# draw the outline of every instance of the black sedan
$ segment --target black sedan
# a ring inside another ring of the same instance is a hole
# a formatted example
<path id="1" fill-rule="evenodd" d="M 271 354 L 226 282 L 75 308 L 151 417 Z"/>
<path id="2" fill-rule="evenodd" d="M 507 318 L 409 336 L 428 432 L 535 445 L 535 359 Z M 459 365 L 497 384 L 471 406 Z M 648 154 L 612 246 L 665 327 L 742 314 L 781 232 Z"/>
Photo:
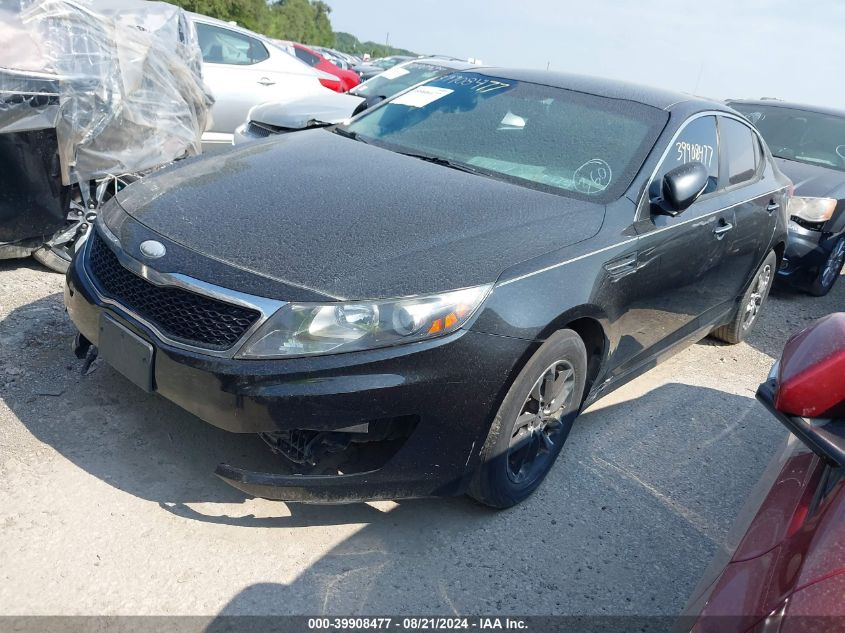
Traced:
<path id="1" fill-rule="evenodd" d="M 744 339 L 756 320 L 785 247 L 788 180 L 781 174 L 755 129 L 723 105 L 657 90 L 546 72 L 491 70 L 454 72 L 385 101 L 347 125 L 301 132 L 234 148 L 225 154 L 184 162 L 124 189 L 102 212 L 94 232 L 68 273 L 65 297 L 68 312 L 79 330 L 78 353 L 98 354 L 141 388 L 156 392 L 210 423 L 233 432 L 258 434 L 291 465 L 281 473 L 257 473 L 221 463 L 217 475 L 250 494 L 277 499 L 318 502 L 468 493 L 490 506 L 509 507 L 530 495 L 550 470 L 580 410 L 681 348 L 711 333 L 732 344 Z"/>
<path id="2" fill-rule="evenodd" d="M 829 292 L 840 275 L 845 259 L 845 111 L 767 99 L 756 101 L 733 101 L 729 104 L 756 125 L 771 149 L 781 170 L 795 183 L 794 197 L 789 202 L 789 236 L 786 253 L 779 271 L 779 278 L 814 295 L 821 296 Z"/>

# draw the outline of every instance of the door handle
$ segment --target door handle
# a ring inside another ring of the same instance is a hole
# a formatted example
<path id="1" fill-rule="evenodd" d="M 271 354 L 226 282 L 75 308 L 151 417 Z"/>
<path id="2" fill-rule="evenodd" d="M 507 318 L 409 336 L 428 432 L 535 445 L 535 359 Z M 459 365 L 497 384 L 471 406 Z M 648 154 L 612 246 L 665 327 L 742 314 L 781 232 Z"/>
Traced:
<path id="1" fill-rule="evenodd" d="M 767 212 L 772 213 L 776 211 L 780 208 L 780 204 L 779 204 L 773 200 L 772 199 L 766 208 Z"/>
<path id="2" fill-rule="evenodd" d="M 259 79 L 257 83 L 258 83 L 265 86 L 275 85 L 276 82 L 273 81 L 266 77 L 261 77 L 263 78 Z"/>
<path id="3" fill-rule="evenodd" d="M 717 239 L 722 239 L 726 233 L 734 228 L 732 224 L 723 220 L 721 224 L 712 230 Z"/>

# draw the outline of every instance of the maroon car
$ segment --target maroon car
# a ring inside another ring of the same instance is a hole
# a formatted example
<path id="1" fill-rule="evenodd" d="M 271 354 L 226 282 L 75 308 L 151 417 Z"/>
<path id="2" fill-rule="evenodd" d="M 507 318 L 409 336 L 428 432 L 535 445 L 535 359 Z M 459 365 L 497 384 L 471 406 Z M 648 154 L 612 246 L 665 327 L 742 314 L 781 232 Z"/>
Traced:
<path id="1" fill-rule="evenodd" d="M 845 464 L 845 312 L 826 316 L 788 340 L 781 358 L 757 393 L 758 399 L 792 432 L 786 450 L 770 464 L 745 510 L 733 532 L 738 536 L 720 562 L 716 560 L 692 597 L 686 613 L 698 618 L 690 623 L 695 632 L 794 633 L 808 631 L 845 631 L 845 492 L 842 475 Z"/>

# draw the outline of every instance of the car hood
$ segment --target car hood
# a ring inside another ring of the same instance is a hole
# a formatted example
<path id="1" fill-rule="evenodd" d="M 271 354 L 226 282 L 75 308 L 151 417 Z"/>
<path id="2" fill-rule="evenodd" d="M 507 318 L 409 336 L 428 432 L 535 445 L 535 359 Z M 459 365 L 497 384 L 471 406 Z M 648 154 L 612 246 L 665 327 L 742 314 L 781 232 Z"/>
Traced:
<path id="1" fill-rule="evenodd" d="M 494 282 L 506 268 L 590 237 L 599 232 L 605 207 L 436 165 L 319 129 L 291 134 L 234 148 L 226 153 L 191 160 L 143 179 L 118 194 L 117 199 L 123 210 L 147 228 L 184 248 L 284 285 L 291 301 L 319 295 L 339 299 L 394 297 L 434 292 Z M 203 279 L 203 269 L 177 271 Z M 136 245 L 123 243 L 130 255 L 139 258 Z"/>
<path id="2" fill-rule="evenodd" d="M 249 114 L 249 120 L 257 122 L 290 129 L 305 129 L 311 122 L 328 123 L 337 123 L 351 116 L 355 109 L 364 99 L 351 95 L 325 91 L 327 94 L 321 94 L 285 103 L 270 102 L 253 107 Z"/>
<path id="3" fill-rule="evenodd" d="M 776 158 L 776 162 L 783 173 L 792 180 L 795 187 L 795 195 L 814 197 L 830 197 L 838 199 L 845 198 L 845 172 L 817 165 L 813 165 L 781 158 Z"/>

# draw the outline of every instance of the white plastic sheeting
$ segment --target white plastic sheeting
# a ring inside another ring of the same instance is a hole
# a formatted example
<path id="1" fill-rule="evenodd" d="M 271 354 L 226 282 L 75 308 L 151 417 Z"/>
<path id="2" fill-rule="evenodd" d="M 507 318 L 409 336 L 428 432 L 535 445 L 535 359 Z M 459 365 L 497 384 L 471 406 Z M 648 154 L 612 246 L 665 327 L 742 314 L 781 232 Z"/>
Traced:
<path id="1" fill-rule="evenodd" d="M 180 157 L 201 152 L 200 136 L 205 129 L 213 100 L 201 77 L 201 55 L 194 27 L 182 10 L 166 3 L 137 0 L 0 0 L 0 133 L 56 128 L 63 184 L 148 169 Z"/>

